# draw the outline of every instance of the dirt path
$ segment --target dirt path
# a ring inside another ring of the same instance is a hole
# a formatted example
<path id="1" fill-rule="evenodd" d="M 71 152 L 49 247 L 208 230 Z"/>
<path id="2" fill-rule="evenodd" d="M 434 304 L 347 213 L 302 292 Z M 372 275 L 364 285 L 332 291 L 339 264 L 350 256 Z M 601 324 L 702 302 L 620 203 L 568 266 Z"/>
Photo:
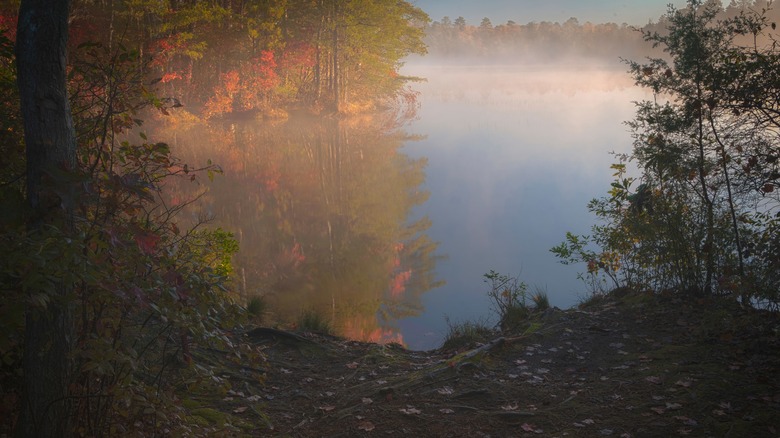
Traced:
<path id="1" fill-rule="evenodd" d="M 246 340 L 265 347 L 265 384 L 247 379 L 233 379 L 230 393 L 218 404 L 219 410 L 232 416 L 247 436 L 335 437 L 370 436 L 467 437 L 573 436 L 656 437 L 661 436 L 780 437 L 780 346 L 777 316 L 745 311 L 718 299 L 693 303 L 672 297 L 630 295 L 605 299 L 581 309 L 563 311 L 554 309 L 536 315 L 521 332 L 497 334 L 495 338 L 461 351 L 410 352 L 393 345 L 383 346 L 312 335 L 299 336 L 262 328 Z"/>

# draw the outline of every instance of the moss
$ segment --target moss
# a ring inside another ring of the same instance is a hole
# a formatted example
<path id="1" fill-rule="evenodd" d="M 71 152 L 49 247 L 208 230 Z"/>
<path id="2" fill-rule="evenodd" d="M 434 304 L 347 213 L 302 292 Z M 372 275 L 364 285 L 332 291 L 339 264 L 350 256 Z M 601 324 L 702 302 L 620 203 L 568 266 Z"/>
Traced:
<path id="1" fill-rule="evenodd" d="M 223 425 L 225 422 L 225 414 L 217 410 L 210 408 L 197 408 L 191 411 L 192 416 L 196 416 L 204 419 L 211 424 L 216 425 Z"/>
<path id="2" fill-rule="evenodd" d="M 182 406 L 189 410 L 192 410 L 198 408 L 202 406 L 202 403 L 196 400 L 190 399 L 183 399 L 182 402 Z"/>

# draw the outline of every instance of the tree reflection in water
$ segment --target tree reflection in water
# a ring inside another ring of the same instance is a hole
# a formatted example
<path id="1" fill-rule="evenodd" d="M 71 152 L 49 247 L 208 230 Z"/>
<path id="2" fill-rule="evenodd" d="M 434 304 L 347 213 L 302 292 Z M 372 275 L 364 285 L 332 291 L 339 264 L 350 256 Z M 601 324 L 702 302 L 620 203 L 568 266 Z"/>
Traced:
<path id="1" fill-rule="evenodd" d="M 259 294 L 270 304 L 270 320 L 291 324 L 304 312 L 314 311 L 329 320 L 338 333 L 353 339 L 377 342 L 404 342 L 394 322 L 424 312 L 420 296 L 443 283 L 434 278 L 437 245 L 425 234 L 431 223 L 426 217 L 411 224 L 408 219 L 413 207 L 426 201 L 428 194 L 420 189 L 425 177 L 426 159 L 412 159 L 398 150 L 411 139 L 392 123 L 367 117 L 344 120 L 298 116 L 275 122 L 251 120 L 161 127 L 155 135 L 167 139 L 173 150 L 187 162 L 204 163 L 210 160 L 222 166 L 225 174 L 203 184 L 203 195 L 192 210 L 192 220 L 209 215 L 215 224 L 235 233 L 241 248 L 236 258 L 236 289 L 244 299 Z M 172 202 L 186 198 L 182 192 L 190 187 L 169 187 Z"/>

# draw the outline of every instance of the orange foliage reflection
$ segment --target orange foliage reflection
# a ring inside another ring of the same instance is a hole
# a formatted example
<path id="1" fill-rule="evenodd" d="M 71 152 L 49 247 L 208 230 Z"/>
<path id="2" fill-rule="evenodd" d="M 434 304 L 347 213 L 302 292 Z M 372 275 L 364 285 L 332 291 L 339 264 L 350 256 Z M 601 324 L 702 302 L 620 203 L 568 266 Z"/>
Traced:
<path id="1" fill-rule="evenodd" d="M 378 323 L 376 317 L 357 316 L 348 319 L 344 322 L 343 335 L 348 338 L 353 340 L 383 344 L 392 343 L 397 343 L 405 346 L 402 334 L 395 331 L 394 329 L 378 327 Z"/>

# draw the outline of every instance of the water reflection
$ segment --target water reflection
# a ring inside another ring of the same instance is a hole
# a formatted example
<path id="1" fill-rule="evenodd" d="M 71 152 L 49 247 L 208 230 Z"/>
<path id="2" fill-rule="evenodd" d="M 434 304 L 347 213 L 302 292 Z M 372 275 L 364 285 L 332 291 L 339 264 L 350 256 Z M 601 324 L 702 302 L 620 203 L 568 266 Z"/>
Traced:
<path id="1" fill-rule="evenodd" d="M 421 141 L 410 144 L 403 150 L 412 156 L 429 159 L 425 189 L 431 193 L 430 200 L 414 212 L 431 218 L 433 225 L 428 233 L 450 257 L 437 265 L 437 273 L 448 285 L 424 296 L 425 314 L 399 322 L 411 349 L 436 348 L 448 330 L 442 315 L 454 321 L 494 321 L 482 276 L 491 270 L 518 276 L 532 288 L 546 291 L 552 305 L 565 308 L 576 304 L 588 291 L 576 277 L 582 266 L 561 266 L 548 250 L 562 241 L 566 231 L 587 235 L 595 219 L 585 210 L 588 200 L 605 194 L 611 180 L 609 151 L 625 152 L 631 149 L 632 138 L 623 121 L 633 118 L 633 101 L 649 97 L 635 86 L 617 61 L 615 67 L 547 66 L 455 66 L 407 65 L 404 74 L 427 77 L 428 81 L 417 86 L 422 100 L 418 119 L 406 129 L 427 136 Z"/>
<path id="2" fill-rule="evenodd" d="M 354 339 L 378 342 L 404 341 L 395 323 L 400 319 L 423 313 L 422 295 L 438 285 L 434 277 L 437 245 L 425 234 L 431 223 L 425 216 L 409 224 L 408 219 L 413 207 L 426 201 L 427 193 L 421 190 L 427 161 L 423 158 L 412 159 L 398 150 L 409 137 L 384 123 L 371 119 L 342 121 L 296 116 L 287 121 L 271 123 L 251 120 L 217 125 L 161 128 L 157 134 L 170 143 L 175 153 L 189 163 L 205 163 L 208 159 L 221 165 L 226 173 L 214 179 L 192 213 L 194 217 L 205 213 L 214 217 L 214 223 L 236 233 L 241 248 L 236 260 L 239 289 L 244 296 L 261 295 L 270 303 L 274 320 L 293 322 L 305 311 L 314 311 L 325 316 L 340 333 Z M 184 197 L 179 188 L 170 188 L 174 202 Z"/>

